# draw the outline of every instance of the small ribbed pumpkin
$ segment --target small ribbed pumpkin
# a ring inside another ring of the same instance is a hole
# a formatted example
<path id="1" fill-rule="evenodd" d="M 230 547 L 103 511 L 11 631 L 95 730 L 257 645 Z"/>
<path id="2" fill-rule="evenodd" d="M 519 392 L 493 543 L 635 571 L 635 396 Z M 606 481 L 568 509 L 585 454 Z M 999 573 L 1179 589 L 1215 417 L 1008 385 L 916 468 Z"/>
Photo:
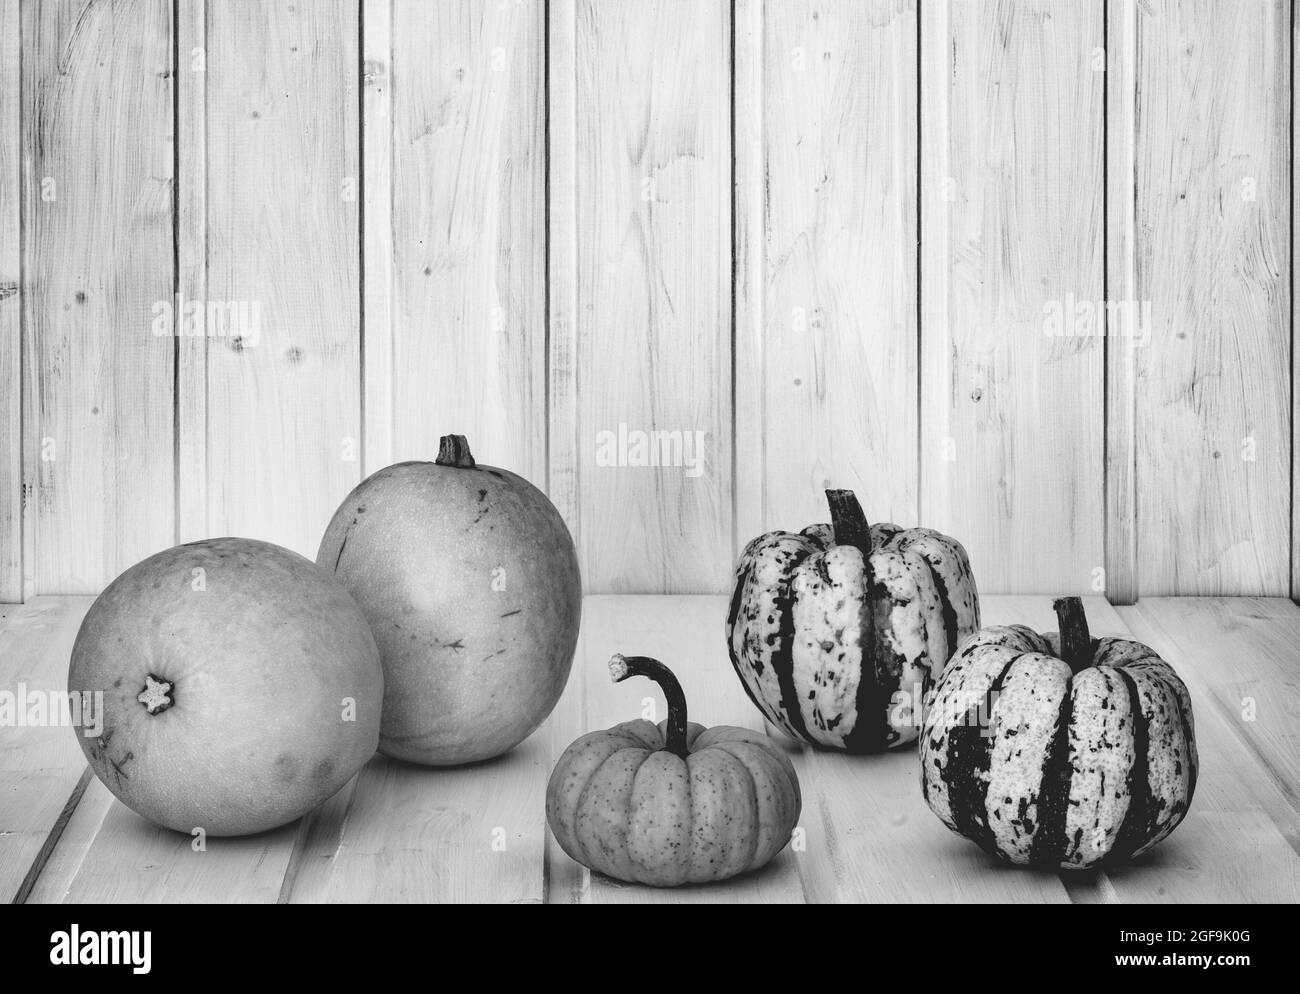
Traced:
<path id="1" fill-rule="evenodd" d="M 655 659 L 615 655 L 609 664 L 613 682 L 644 675 L 661 685 L 668 708 L 668 719 L 656 725 L 646 720 L 630 721 L 578 738 L 562 754 L 548 782 L 546 810 L 549 827 L 565 852 L 577 862 L 618 880 L 664 887 L 719 881 L 763 866 L 788 843 L 801 811 L 801 797 L 795 768 L 779 746 L 760 733 L 729 726 L 704 727 L 688 721 L 684 694 L 672 671 Z"/>
<path id="2" fill-rule="evenodd" d="M 732 664 L 754 703 L 771 723 L 814 745 L 867 754 L 916 740 L 922 700 L 961 641 L 979 628 L 978 595 L 965 550 L 957 540 L 927 528 L 905 529 L 893 524 L 869 525 L 852 490 L 827 490 L 832 523 L 811 525 L 798 533 L 772 531 L 751 541 L 739 558 L 726 630 Z"/>
<path id="3" fill-rule="evenodd" d="M 1195 789 L 1198 766 L 1191 703 L 1186 687 L 1170 665 L 1144 644 L 1120 638 L 1091 639 L 1080 598 L 1063 598 L 1055 602 L 1061 632 L 1042 635 L 1020 625 L 983 629 L 964 644 L 950 664 L 927 707 L 920 746 L 923 791 L 930 808 L 952 829 L 1006 862 L 1046 869 L 1084 869 L 1101 863 L 1116 864 L 1143 853 L 1168 836 L 1186 815 Z"/>

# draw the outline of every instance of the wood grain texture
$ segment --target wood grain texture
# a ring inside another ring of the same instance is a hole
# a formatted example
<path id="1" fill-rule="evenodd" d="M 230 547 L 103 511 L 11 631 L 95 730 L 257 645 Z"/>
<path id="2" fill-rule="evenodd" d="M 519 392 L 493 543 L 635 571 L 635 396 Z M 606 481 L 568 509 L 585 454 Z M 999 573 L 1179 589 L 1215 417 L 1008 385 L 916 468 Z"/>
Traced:
<path id="1" fill-rule="evenodd" d="M 1144 598 L 1138 605 L 1118 609 L 1133 637 L 1153 648 L 1180 673 L 1192 696 L 1201 768 L 1191 812 L 1172 836 L 1130 867 L 1108 873 L 1104 892 L 1111 900 L 1188 902 L 1209 900 L 1207 893 L 1221 894 L 1229 902 L 1295 903 L 1300 893 L 1300 809 L 1294 772 L 1300 765 L 1300 744 L 1294 728 L 1300 704 L 1292 672 L 1300 611 L 1289 603 L 1274 601 Z M 1248 696 L 1255 702 L 1254 720 L 1246 720 Z M 1278 672 L 1281 659 L 1289 660 L 1284 672 Z"/>
<path id="2" fill-rule="evenodd" d="M 115 800 L 109 804 L 92 840 L 60 899 L 65 903 L 275 903 L 292 853 L 297 826 L 293 825 L 245 838 L 206 838 L 203 849 L 196 849 L 196 838 L 151 824 Z M 97 806 L 99 791 L 108 792 L 97 782 L 89 803 Z"/>
<path id="3" fill-rule="evenodd" d="M 176 6 L 176 169 L 176 291 L 182 301 L 206 302 L 207 298 L 208 227 L 207 60 L 207 0 L 181 0 Z M 184 335 L 176 337 L 176 521 L 177 541 L 183 543 L 209 538 L 208 451 L 208 352 L 210 344 L 207 335 Z"/>
<path id="4" fill-rule="evenodd" d="M 359 294 L 358 13 L 355 2 L 269 6 L 247 3 L 210 5 L 207 22 L 207 301 L 229 307 L 242 319 L 207 330 L 207 487 L 209 532 L 268 539 L 313 558 L 323 529 L 339 502 L 360 477 L 361 449 Z"/>
<path id="5" fill-rule="evenodd" d="M 731 233 L 729 73 L 730 4 L 721 0 L 644 3 L 581 1 L 576 10 L 577 412 L 581 566 L 590 592 L 717 592 L 725 589 L 731 561 Z M 652 432 L 680 433 L 665 446 L 637 445 Z"/>
<path id="6" fill-rule="evenodd" d="M 27 724 L 33 716 L 28 703 L 28 695 L 39 695 L 48 705 L 50 692 L 66 690 L 67 662 L 79 624 L 90 604 L 90 598 L 37 597 L 24 605 L 0 607 L 0 688 L 15 698 L 14 707 L 21 711 L 23 724 L 16 726 L 17 712 L 0 726 L 0 903 L 13 902 L 33 866 L 39 871 L 58 836 L 60 820 L 87 764 L 76 742 L 78 730 L 65 725 Z"/>
<path id="7" fill-rule="evenodd" d="M 545 98 L 544 5 L 470 0 L 439 4 L 397 0 L 391 14 L 391 186 L 384 204 L 383 177 L 372 174 L 366 193 L 379 192 L 379 201 L 367 205 L 368 261 L 383 253 L 381 232 L 388 228 L 392 258 L 375 266 L 376 280 L 391 268 L 391 410 L 367 411 L 367 422 L 390 416 L 394 459 L 433 459 L 441 434 L 467 434 L 479 461 L 511 469 L 544 488 L 546 477 Z M 383 337 L 383 314 L 367 314 L 367 334 Z M 385 155 L 382 145 L 366 154 Z"/>
<path id="8" fill-rule="evenodd" d="M 361 126 L 362 188 L 362 338 L 364 453 L 363 477 L 393 462 L 393 406 L 393 268 L 392 185 L 393 143 L 392 0 L 361 0 L 362 90 Z"/>
<path id="9" fill-rule="evenodd" d="M 174 342 L 170 336 L 154 334 L 155 305 L 168 305 L 173 295 L 172 58 L 172 5 L 162 0 L 135 0 L 110 6 L 63 2 L 23 5 L 24 278 L 28 290 L 23 305 L 27 375 L 24 420 L 31 492 L 29 524 L 33 592 L 94 593 L 133 562 L 172 543 L 174 534 L 173 417 Z"/>
<path id="10" fill-rule="evenodd" d="M 87 765 L 82 775 L 85 779 L 84 789 L 75 806 L 68 815 L 66 823 L 44 862 L 23 903 L 34 904 L 57 904 L 65 901 L 103 822 L 112 806 L 118 803 L 110 791 L 91 772 Z"/>
<path id="11" fill-rule="evenodd" d="M 737 68 L 746 44 L 762 46 L 761 95 L 737 72 L 737 117 L 759 135 L 737 133 L 737 480 L 742 459 L 759 462 L 736 492 L 737 516 L 752 528 L 737 537 L 741 544 L 761 531 L 827 520 L 823 491 L 829 486 L 855 489 L 870 519 L 916 525 L 918 472 L 917 293 L 917 17 L 914 4 L 900 0 L 800 0 L 766 5 L 758 39 L 737 29 Z M 745 226 L 760 208 L 761 242 Z M 759 503 L 758 513 L 740 507 L 750 501 Z"/>
<path id="12" fill-rule="evenodd" d="M 1300 421 L 1300 356 L 1297 352 L 1295 330 L 1296 325 L 1295 300 L 1292 299 L 1290 336 L 1291 354 L 1290 384 L 1291 402 L 1291 465 L 1292 471 L 1291 496 L 1291 563 L 1290 598 L 1300 604 L 1300 488 L 1300 433 L 1295 429 Z M 1291 232 L 1291 274 L 1290 287 L 1294 289 L 1296 260 L 1300 255 L 1300 235 L 1294 222 L 1294 206 L 1296 198 L 1296 185 L 1300 183 L 1294 166 L 1297 156 L 1296 140 L 1300 132 L 1300 109 L 1295 106 L 1294 88 L 1291 93 L 1292 114 L 1290 140 L 1291 179 L 1292 183 L 1290 212 Z M 1292 85 L 1294 82 L 1294 63 L 1297 41 L 1300 37 L 1300 21 L 1293 13 L 1291 47 L 1292 69 Z M 1236 594 L 1235 590 L 1223 590 L 1223 594 Z"/>
<path id="13" fill-rule="evenodd" d="M 1186 668 L 1206 704 L 1197 711 L 1197 716 L 1211 708 L 1256 759 L 1288 801 L 1294 813 L 1287 819 L 1288 831 L 1300 840 L 1300 678 L 1296 673 L 1297 649 L 1300 645 L 1300 609 L 1287 599 L 1145 598 L 1124 616 L 1132 629 L 1162 643 L 1180 671 Z"/>
<path id="14" fill-rule="evenodd" d="M 1284 3 L 1218 4 L 1154 0 L 1138 14 L 1137 140 L 1138 294 L 1151 303 L 1150 341 L 1138 351 L 1138 541 L 1142 564 L 1141 593 L 1280 595 L 1289 594 L 1290 396 L 1289 201 L 1289 14 Z"/>
<path id="15" fill-rule="evenodd" d="M 576 18 L 575 0 L 548 0 L 546 21 L 547 69 L 547 346 L 547 444 L 548 496 L 564 519 L 577 544 L 582 542 L 579 506 L 579 453 L 577 391 L 578 335 L 577 268 L 577 119 Z"/>
<path id="16" fill-rule="evenodd" d="M 457 768 L 425 768 L 376 756 L 344 790 L 319 811 L 300 835 L 295 856 L 298 867 L 281 894 L 290 903 L 350 902 L 485 903 L 541 903 L 544 895 L 544 788 L 549 769 L 549 739 L 541 730 L 506 755 L 490 762 Z"/>
<path id="17" fill-rule="evenodd" d="M 1136 417 L 1138 388 L 1136 347 L 1140 330 L 1140 311 L 1120 307 L 1113 318 L 1108 312 L 1105 321 L 1105 593 L 1112 604 L 1131 604 L 1137 600 L 1140 585 L 1137 536 L 1137 454 Z M 1137 121 L 1137 0 L 1107 1 L 1106 44 L 1106 175 L 1105 204 L 1106 300 L 1137 301 L 1137 224 L 1135 188 Z"/>
<path id="18" fill-rule="evenodd" d="M 922 304 L 921 521 L 958 537 L 968 548 L 981 592 L 1087 591 L 1103 561 L 1103 350 L 1100 335 L 1054 335 L 1046 318 L 1059 306 L 1068 324 L 1075 302 L 1100 301 L 1103 293 L 1103 74 L 1093 69 L 1094 52 L 1104 46 L 1102 0 L 1061 4 L 1032 0 L 1005 0 L 992 4 L 933 3 L 921 13 Z"/>
<path id="19" fill-rule="evenodd" d="M 763 532 L 765 525 L 764 487 L 766 478 L 765 397 L 761 387 L 765 373 L 765 300 L 767 284 L 765 110 L 765 31 L 764 0 L 734 0 L 733 9 L 732 86 L 733 260 L 733 325 L 732 348 L 733 407 L 732 562 L 750 538 Z"/>
<path id="20" fill-rule="evenodd" d="M 19 0 L 0 0 L 0 603 L 20 602 L 23 598 L 22 487 L 22 377 L 21 323 L 23 290 L 21 282 L 21 216 L 20 29 Z"/>

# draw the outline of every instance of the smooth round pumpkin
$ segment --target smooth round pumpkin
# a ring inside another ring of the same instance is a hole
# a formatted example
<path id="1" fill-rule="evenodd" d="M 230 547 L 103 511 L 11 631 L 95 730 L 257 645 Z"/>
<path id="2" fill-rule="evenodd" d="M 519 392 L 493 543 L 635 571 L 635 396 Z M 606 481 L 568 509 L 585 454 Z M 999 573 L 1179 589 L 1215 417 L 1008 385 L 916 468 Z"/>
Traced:
<path id="1" fill-rule="evenodd" d="M 764 735 L 730 725 L 707 728 L 687 720 L 686 701 L 679 683 L 668 668 L 652 658 L 614 656 L 609 666 L 615 683 L 639 674 L 655 680 L 664 691 L 669 717 L 657 725 L 642 718 L 580 737 L 565 750 L 549 778 L 546 808 L 549 827 L 565 852 L 577 862 L 617 880 L 663 887 L 719 881 L 764 866 L 788 843 L 801 811 L 801 796 L 796 771 L 780 747 Z"/>
<path id="2" fill-rule="evenodd" d="M 70 692 L 102 694 L 102 728 L 95 738 L 73 729 L 93 772 L 124 804 L 153 822 L 188 834 L 200 829 L 212 836 L 244 835 L 279 827 L 312 810 L 339 790 L 376 751 L 384 684 L 376 644 L 356 602 L 340 584 L 308 559 L 270 543 L 229 537 L 195 542 L 158 553 L 125 571 L 92 603 L 73 645 L 68 678 Z"/>
<path id="3" fill-rule="evenodd" d="M 513 748 L 539 726 L 559 700 L 571 667 L 580 622 L 581 586 L 576 550 L 564 520 L 543 493 L 515 473 L 476 463 L 463 436 L 444 436 L 436 462 L 405 462 L 381 469 L 359 484 L 340 505 L 322 538 L 317 558 L 357 599 L 375 634 L 386 679 L 379 751 L 397 759 L 433 766 L 456 765 L 492 758 Z"/>
<path id="4" fill-rule="evenodd" d="M 917 739 L 922 701 L 961 640 L 979 628 L 979 601 L 967 554 L 959 541 L 928 528 L 901 528 L 893 524 L 869 525 L 853 492 L 845 490 L 826 491 L 833 523 L 812 525 L 797 533 L 773 531 L 750 541 L 739 558 L 726 629 L 731 661 L 751 699 L 770 723 L 816 746 L 863 754 L 905 745 Z"/>
<path id="5" fill-rule="evenodd" d="M 920 749 L 923 791 L 929 806 L 948 827 L 1008 863 L 1054 870 L 1120 863 L 1144 853 L 1168 836 L 1187 815 L 1199 770 L 1191 702 L 1186 687 L 1170 665 L 1143 643 L 1119 638 L 1091 638 L 1079 598 L 1056 601 L 1061 632 L 1043 635 L 1023 626 L 984 628 L 960 648 L 927 707 Z"/>

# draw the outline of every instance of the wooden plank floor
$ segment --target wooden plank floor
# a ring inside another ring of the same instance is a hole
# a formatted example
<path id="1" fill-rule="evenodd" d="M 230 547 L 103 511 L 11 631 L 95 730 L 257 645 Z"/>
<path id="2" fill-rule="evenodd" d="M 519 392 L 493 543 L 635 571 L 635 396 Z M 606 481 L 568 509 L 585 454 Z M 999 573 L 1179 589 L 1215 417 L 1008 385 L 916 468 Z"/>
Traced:
<path id="1" fill-rule="evenodd" d="M 655 689 L 641 681 L 612 686 L 604 664 L 614 651 L 655 655 L 674 667 L 684 684 L 694 721 L 764 727 L 728 666 L 722 632 L 726 599 L 713 596 L 603 596 L 587 598 L 573 678 L 551 720 L 517 750 L 494 762 L 455 771 L 424 770 L 376 757 L 337 795 L 301 823 L 248 839 L 209 839 L 206 851 L 194 852 L 189 837 L 153 827 L 120 804 L 87 771 L 69 728 L 0 727 L 0 900 L 39 902 L 132 901 L 190 902 L 463 901 L 542 903 L 890 901 L 1125 902 L 1300 901 L 1300 607 L 1281 599 L 1153 598 L 1117 610 L 1098 597 L 1087 602 L 1094 633 L 1136 636 L 1176 665 L 1194 697 L 1202 773 L 1192 811 L 1184 825 L 1148 856 L 1121 870 L 1060 876 L 1003 868 L 942 826 L 920 799 L 914 752 L 855 758 L 788 745 L 805 793 L 800 839 L 761 872 L 720 885 L 668 891 L 625 885 L 591 873 L 569 860 L 546 831 L 543 810 L 545 780 L 558 753 L 580 733 L 664 707 Z M 0 691 L 62 689 L 71 642 L 91 599 L 41 597 L 21 607 L 0 606 Z M 1055 628 L 1048 596 L 984 597 L 985 623 Z"/>

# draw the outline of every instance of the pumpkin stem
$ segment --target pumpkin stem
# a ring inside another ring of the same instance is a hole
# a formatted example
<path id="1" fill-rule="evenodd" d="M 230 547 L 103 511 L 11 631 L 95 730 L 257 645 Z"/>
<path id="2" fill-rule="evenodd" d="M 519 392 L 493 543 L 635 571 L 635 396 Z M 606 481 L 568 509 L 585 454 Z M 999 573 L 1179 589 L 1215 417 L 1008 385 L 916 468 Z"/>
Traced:
<path id="1" fill-rule="evenodd" d="M 465 435 L 445 435 L 441 437 L 439 453 L 435 461 L 437 465 L 470 469 L 477 468 Z"/>
<path id="2" fill-rule="evenodd" d="M 685 696 L 680 684 L 670 669 L 660 661 L 647 657 L 626 657 L 621 654 L 615 654 L 608 664 L 613 682 L 618 683 L 632 676 L 645 676 L 657 683 L 664 694 L 668 709 L 666 740 L 664 749 L 684 759 L 688 756 L 687 739 L 687 709 Z"/>
<path id="3" fill-rule="evenodd" d="M 1070 667 L 1073 673 L 1078 674 L 1092 665 L 1094 655 L 1093 648 L 1093 641 L 1090 634 L 1082 602 L 1079 597 L 1067 597 L 1056 599 L 1053 604 L 1059 622 L 1060 634 L 1060 649 L 1061 657 Z"/>
<path id="4" fill-rule="evenodd" d="M 831 514 L 835 543 L 839 545 L 847 545 L 856 547 L 862 552 L 869 574 L 870 570 L 869 560 L 872 540 L 870 526 L 855 494 L 850 490 L 827 490 L 826 495 Z"/>

